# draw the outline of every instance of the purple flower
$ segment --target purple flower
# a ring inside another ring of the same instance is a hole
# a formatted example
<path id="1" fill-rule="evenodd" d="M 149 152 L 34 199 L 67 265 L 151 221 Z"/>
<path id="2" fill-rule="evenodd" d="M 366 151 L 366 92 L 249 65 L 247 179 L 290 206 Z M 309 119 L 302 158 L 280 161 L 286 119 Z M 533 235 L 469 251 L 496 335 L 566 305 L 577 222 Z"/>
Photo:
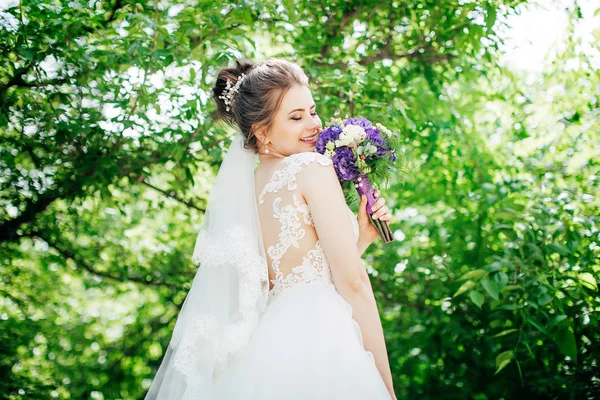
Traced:
<path id="1" fill-rule="evenodd" d="M 356 125 L 362 127 L 366 132 L 368 128 L 372 128 L 372 124 L 368 119 L 361 117 L 357 118 L 349 118 L 344 121 L 345 126 L 346 125 Z"/>
<path id="2" fill-rule="evenodd" d="M 372 144 L 377 147 L 377 157 L 374 155 L 368 158 L 378 158 L 391 150 L 390 148 L 386 146 L 381 134 L 380 130 L 374 127 L 370 121 L 365 118 L 361 117 L 359 118 L 349 118 L 344 121 L 344 125 L 354 125 L 362 127 L 365 131 L 366 135 L 366 139 Z"/>
<path id="3" fill-rule="evenodd" d="M 325 152 L 327 143 L 330 142 L 336 143 L 334 142 L 338 139 L 343 128 L 337 125 L 332 125 L 326 129 L 321 132 L 317 140 L 316 147 L 317 152 L 324 154 Z"/>
<path id="4" fill-rule="evenodd" d="M 343 121 L 341 125 L 333 125 L 324 130 L 318 137 L 316 145 L 316 151 L 324 155 L 327 150 L 327 145 L 330 141 L 335 144 L 335 141 L 339 139 L 340 134 L 345 126 L 353 125 L 361 127 L 365 132 L 366 136 L 364 142 L 372 145 L 376 147 L 376 153 L 366 156 L 366 160 L 377 160 L 388 154 L 392 161 L 397 160 L 393 150 L 389 146 L 386 139 L 380 130 L 375 127 L 368 119 L 361 117 L 357 118 L 349 118 Z M 353 181 L 359 176 L 360 172 L 357 165 L 358 163 L 353 149 L 347 146 L 335 147 L 332 159 L 336 174 L 340 181 Z"/>
<path id="5" fill-rule="evenodd" d="M 337 176 L 340 181 L 348 180 L 353 181 L 358 176 L 359 172 L 357 165 L 357 161 L 351 148 L 344 146 L 335 149 L 335 154 L 332 158 L 336 173 Z"/>

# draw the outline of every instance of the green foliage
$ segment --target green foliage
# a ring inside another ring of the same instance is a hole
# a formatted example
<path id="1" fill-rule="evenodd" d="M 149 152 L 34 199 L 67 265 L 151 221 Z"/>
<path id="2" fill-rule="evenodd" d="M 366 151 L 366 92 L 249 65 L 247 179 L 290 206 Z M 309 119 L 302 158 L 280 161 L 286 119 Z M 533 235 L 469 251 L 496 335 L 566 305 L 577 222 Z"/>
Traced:
<path id="1" fill-rule="evenodd" d="M 301 64 L 311 80 L 312 92 L 324 122 L 331 117 L 362 116 L 399 132 L 415 150 L 420 171 L 410 185 L 391 179 L 383 192 L 394 215 L 391 225 L 397 240 L 387 245 L 373 244 L 365 258 L 380 309 L 398 398 L 475 399 L 520 398 L 593 398 L 600 390 L 596 372 L 600 347 L 598 312 L 599 248 L 598 159 L 600 76 L 573 37 L 567 40 L 543 73 L 532 78 L 498 65 L 501 41 L 496 31 L 523 1 L 351 2 L 212 2 L 187 3 L 118 1 L 66 2 L 33 0 L 6 8 L 0 20 L 13 21 L 14 28 L 0 27 L 0 317 L 0 397 L 9 399 L 62 398 L 126 399 L 142 397 L 156 371 L 195 271 L 190 255 L 215 173 L 228 143 L 228 132 L 213 120 L 208 93 L 218 69 L 238 58 L 286 57 Z M 573 24 L 580 18 L 577 6 L 570 11 Z"/>

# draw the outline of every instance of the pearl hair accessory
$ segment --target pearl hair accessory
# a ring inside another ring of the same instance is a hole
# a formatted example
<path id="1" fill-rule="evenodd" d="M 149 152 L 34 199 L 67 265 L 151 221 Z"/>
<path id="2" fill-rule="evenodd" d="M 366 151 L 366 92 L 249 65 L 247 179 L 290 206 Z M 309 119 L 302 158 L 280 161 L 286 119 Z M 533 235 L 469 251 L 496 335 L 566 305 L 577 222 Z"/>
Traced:
<path id="1" fill-rule="evenodd" d="M 239 91 L 239 86 L 240 88 L 241 83 L 246 76 L 244 72 L 237 78 L 237 82 L 233 86 L 231 80 L 227 79 L 226 87 L 223 92 L 223 95 L 219 96 L 219 98 L 223 99 L 225 103 L 227 111 L 230 111 L 230 108 L 234 99 L 235 94 Z"/>

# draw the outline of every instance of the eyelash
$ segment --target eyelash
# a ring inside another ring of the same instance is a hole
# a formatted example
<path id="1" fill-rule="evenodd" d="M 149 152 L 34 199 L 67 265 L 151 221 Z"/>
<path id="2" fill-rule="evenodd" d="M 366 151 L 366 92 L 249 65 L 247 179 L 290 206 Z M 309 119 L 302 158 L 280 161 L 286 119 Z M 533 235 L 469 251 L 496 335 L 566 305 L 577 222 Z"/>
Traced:
<path id="1" fill-rule="evenodd" d="M 290 118 L 293 120 L 297 121 L 301 120 L 301 117 L 297 118 Z M 318 112 L 313 112 L 315 113 L 311 113 L 311 115 L 318 115 Z"/>

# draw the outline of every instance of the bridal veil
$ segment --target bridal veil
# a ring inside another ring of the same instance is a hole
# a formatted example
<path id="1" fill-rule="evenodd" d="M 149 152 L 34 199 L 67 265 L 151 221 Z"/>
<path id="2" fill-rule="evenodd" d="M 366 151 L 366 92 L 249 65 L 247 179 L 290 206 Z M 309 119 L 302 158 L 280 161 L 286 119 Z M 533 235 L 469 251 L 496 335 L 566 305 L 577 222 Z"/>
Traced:
<path id="1" fill-rule="evenodd" d="M 200 228 L 193 253 L 193 262 L 199 266 L 188 294 L 184 302 L 175 325 L 172 337 L 160 366 L 146 396 L 146 400 L 169 400 L 212 399 L 213 379 L 237 357 L 246 345 L 258 323 L 259 316 L 266 305 L 269 287 L 266 261 L 255 196 L 254 173 L 258 155 L 244 148 L 242 134 L 237 131 L 219 169 Z"/>

